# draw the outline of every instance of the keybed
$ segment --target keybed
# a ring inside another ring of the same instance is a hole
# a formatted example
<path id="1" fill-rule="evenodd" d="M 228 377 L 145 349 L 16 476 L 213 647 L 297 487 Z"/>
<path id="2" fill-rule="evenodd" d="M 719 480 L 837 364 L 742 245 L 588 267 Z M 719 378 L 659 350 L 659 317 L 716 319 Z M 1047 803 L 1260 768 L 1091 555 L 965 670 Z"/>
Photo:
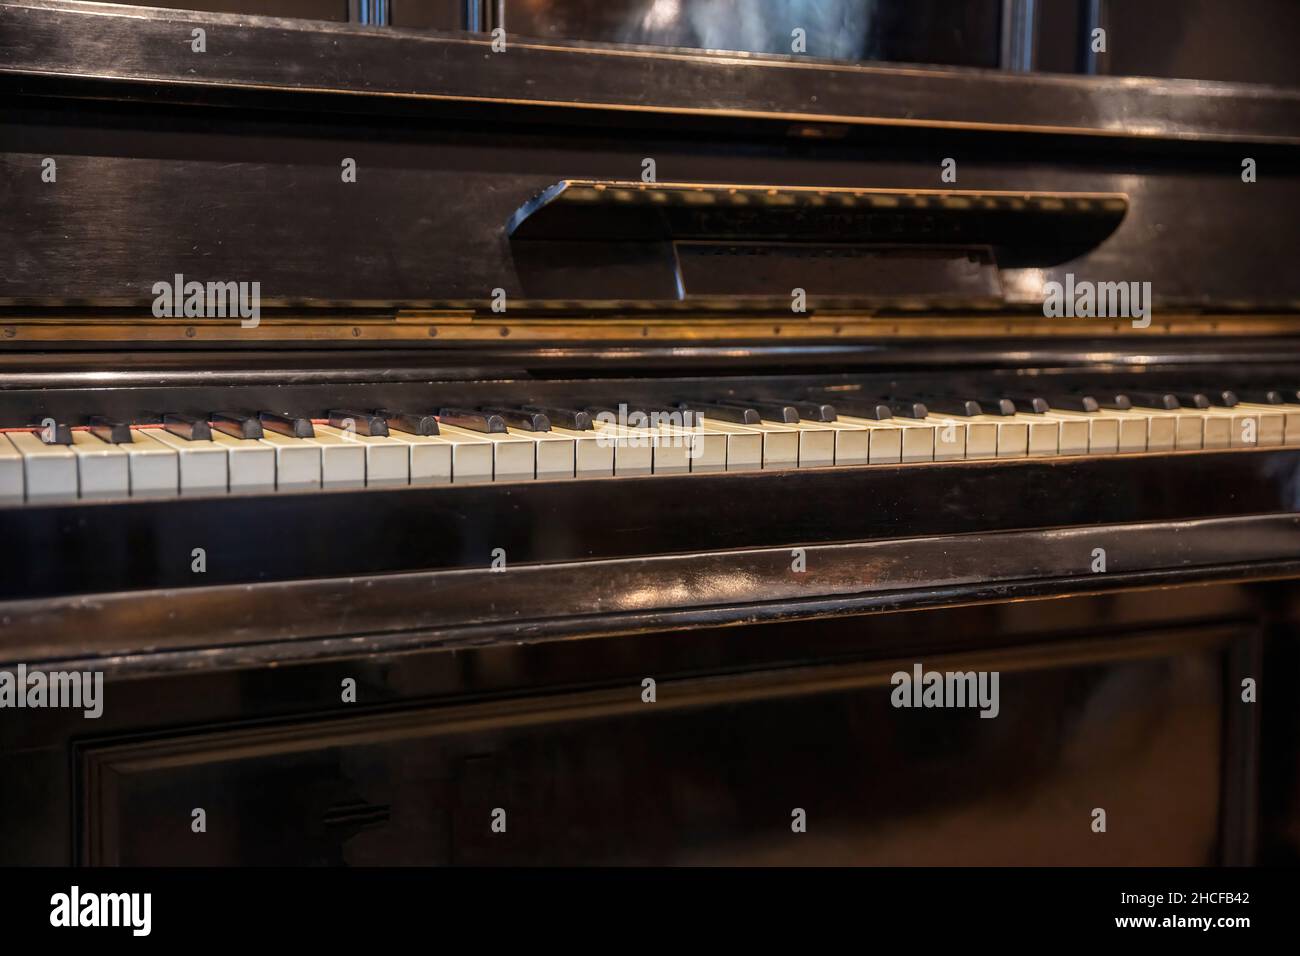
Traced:
<path id="1" fill-rule="evenodd" d="M 208 419 L 169 414 L 163 424 L 123 425 L 98 420 L 87 426 L 0 430 L 0 505 L 183 495 L 262 494 L 277 492 L 845 467 L 924 462 L 957 464 L 968 461 L 1210 451 L 1300 445 L 1300 407 L 1295 390 L 1273 390 L 1268 401 L 1237 401 L 1232 392 L 1149 394 L 1099 399 L 1081 396 L 976 400 L 953 395 L 847 399 L 837 411 L 834 394 L 798 395 L 787 401 L 722 399 L 717 402 L 665 404 L 613 422 L 599 409 L 508 408 L 334 412 L 317 419 L 289 413 L 213 413 Z M 680 414 L 694 409 L 702 418 Z"/>

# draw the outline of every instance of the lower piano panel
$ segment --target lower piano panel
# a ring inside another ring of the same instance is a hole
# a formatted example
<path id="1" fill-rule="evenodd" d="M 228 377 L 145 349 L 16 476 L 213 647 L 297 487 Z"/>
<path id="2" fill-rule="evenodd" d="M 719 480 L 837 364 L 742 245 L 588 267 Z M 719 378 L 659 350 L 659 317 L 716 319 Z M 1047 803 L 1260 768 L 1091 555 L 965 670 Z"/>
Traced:
<path id="1" fill-rule="evenodd" d="M 563 643 L 590 645 L 591 677 L 614 662 L 623 679 L 561 694 L 525 693 L 346 717 L 316 715 L 267 726 L 220 726 L 133 742 L 88 742 L 80 748 L 81 860 L 92 864 L 994 864 L 1205 864 L 1250 858 L 1255 824 L 1250 781 L 1259 771 L 1255 718 L 1232 689 L 1257 666 L 1254 624 L 1237 618 L 1244 605 L 1238 589 L 1190 587 L 1181 602 L 1166 591 L 698 632 L 700 664 L 742 641 L 788 653 L 801 637 L 824 653 L 816 666 L 772 666 L 693 676 L 663 673 L 675 652 L 652 651 L 656 640 L 683 648 L 693 633 L 642 635 L 620 653 L 598 639 Z M 917 662 L 930 671 L 999 671 L 998 717 L 982 720 L 975 709 L 893 708 L 891 674 Z M 487 682 L 521 676 L 463 651 L 459 669 Z M 366 678 L 366 664 L 337 662 L 314 678 L 337 688 L 340 672 Z M 533 662 L 559 684 L 564 654 L 546 655 L 541 644 Z M 416 660 L 406 680 L 391 661 L 381 666 L 392 683 L 416 683 L 430 674 Z M 656 702 L 642 701 L 642 676 L 657 676 Z M 206 811 L 207 833 L 191 832 L 193 808 Z M 807 811 L 807 833 L 791 832 L 794 809 Z M 1093 832 L 1094 809 L 1106 810 L 1106 833 Z M 505 810 L 506 832 L 491 829 L 495 809 Z M 268 694 L 275 677 L 247 676 Z M 853 659 L 825 659 L 837 642 Z"/>

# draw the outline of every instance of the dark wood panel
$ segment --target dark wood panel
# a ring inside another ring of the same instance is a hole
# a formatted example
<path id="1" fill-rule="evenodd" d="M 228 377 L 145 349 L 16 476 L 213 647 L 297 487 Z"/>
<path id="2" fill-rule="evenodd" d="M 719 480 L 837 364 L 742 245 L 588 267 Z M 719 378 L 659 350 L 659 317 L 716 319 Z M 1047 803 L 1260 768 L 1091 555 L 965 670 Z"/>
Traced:
<path id="1" fill-rule="evenodd" d="M 977 710 L 912 710 L 890 706 L 892 664 L 832 667 L 703 681 L 661 682 L 653 705 L 641 701 L 639 684 L 600 692 L 237 732 L 85 750 L 84 859 L 91 864 L 645 864 L 1207 864 L 1220 858 L 1223 847 L 1220 766 L 1232 743 L 1223 737 L 1223 648 L 1231 633 L 1213 630 L 1089 645 L 926 660 L 927 670 L 998 670 L 998 717 L 981 720 Z M 1105 840 L 1090 831 L 1093 807 L 1108 811 Z M 808 814 L 808 833 L 791 833 L 793 807 Z M 206 810 L 207 833 L 191 832 L 192 807 Z M 491 831 L 492 814 L 505 810 L 506 833 Z"/>

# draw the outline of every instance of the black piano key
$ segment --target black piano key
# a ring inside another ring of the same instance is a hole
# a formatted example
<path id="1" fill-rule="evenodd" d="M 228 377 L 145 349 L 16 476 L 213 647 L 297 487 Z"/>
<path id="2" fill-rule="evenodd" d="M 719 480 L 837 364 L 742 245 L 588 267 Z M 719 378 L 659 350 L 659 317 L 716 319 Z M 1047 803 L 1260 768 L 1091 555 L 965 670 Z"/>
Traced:
<path id="1" fill-rule="evenodd" d="M 1134 403 L 1131 393 L 1097 392 L 1085 396 L 1096 402 L 1100 409 L 1128 411 L 1133 409 Z"/>
<path id="2" fill-rule="evenodd" d="M 397 431 L 422 436 L 439 435 L 438 422 L 436 416 L 420 413 L 416 413 L 385 409 L 375 410 L 374 415 L 383 418 L 391 431 Z"/>
<path id="3" fill-rule="evenodd" d="M 1037 395 L 1017 395 L 1010 398 L 1018 412 L 1030 414 L 1045 414 L 1053 409 L 1052 401 L 1045 397 Z"/>
<path id="4" fill-rule="evenodd" d="M 259 439 L 263 437 L 264 431 L 262 423 L 258 417 L 230 411 L 219 411 L 212 413 L 209 417 L 212 428 L 222 433 L 241 439 Z"/>
<path id="5" fill-rule="evenodd" d="M 1002 397 L 977 398 L 976 402 L 985 414 L 1001 416 L 1015 415 L 1019 410 L 1013 399 Z"/>
<path id="6" fill-rule="evenodd" d="M 905 399 L 890 399 L 885 402 L 895 416 L 912 419 L 925 419 L 930 413 L 930 409 L 926 404 L 920 401 Z"/>
<path id="7" fill-rule="evenodd" d="M 697 428 L 703 426 L 709 416 L 702 410 L 702 406 L 697 406 L 693 403 L 688 405 L 672 406 L 653 406 L 644 410 L 650 415 L 652 422 L 686 428 Z"/>
<path id="8" fill-rule="evenodd" d="M 283 413 L 260 411 L 258 417 L 264 429 L 290 437 L 303 438 L 314 437 L 314 427 L 310 419 L 304 418 Z"/>
<path id="9" fill-rule="evenodd" d="M 1240 401 L 1238 396 L 1233 390 L 1220 388 L 1196 388 L 1194 393 L 1205 397 L 1209 402 L 1211 406 L 1228 408 L 1235 407 Z"/>
<path id="10" fill-rule="evenodd" d="M 49 421 L 41 426 L 35 427 L 32 430 L 42 442 L 48 445 L 72 445 L 73 441 L 71 428 L 68 424 Z"/>
<path id="11" fill-rule="evenodd" d="M 1271 404 L 1269 405 L 1292 403 L 1297 402 L 1297 395 L 1295 391 L 1288 392 L 1277 389 L 1267 389 L 1245 388 L 1234 390 L 1236 395 L 1243 401 L 1259 404 Z"/>
<path id="12" fill-rule="evenodd" d="M 648 410 L 644 408 L 623 406 L 621 409 L 607 406 L 588 406 L 585 410 L 593 421 L 601 421 L 618 423 L 633 428 L 649 427 L 651 423 Z"/>
<path id="13" fill-rule="evenodd" d="M 835 407 L 837 414 L 841 413 L 853 417 L 875 420 L 887 420 L 894 416 L 895 410 L 892 404 L 882 400 L 878 401 L 867 399 L 844 399 L 837 397 Z"/>
<path id="14" fill-rule="evenodd" d="M 706 420 L 711 418 L 718 421 L 750 425 L 760 424 L 762 420 L 761 414 L 755 409 L 743 406 L 724 405 L 708 403 L 691 402 L 678 404 L 677 408 L 684 410 L 688 409 L 702 415 Z"/>
<path id="15" fill-rule="evenodd" d="M 763 421 L 787 424 L 793 424 L 800 422 L 800 416 L 798 410 L 792 406 L 783 402 L 735 400 L 720 400 L 717 404 L 752 409 L 757 411 Z"/>
<path id="16" fill-rule="evenodd" d="M 579 431 L 591 430 L 593 427 L 591 415 L 587 412 L 578 409 L 528 404 L 521 407 L 526 410 L 540 413 L 546 415 L 552 425 Z"/>
<path id="17" fill-rule="evenodd" d="M 978 416 L 985 413 L 979 401 L 968 399 L 957 399 L 945 396 L 923 395 L 917 395 L 914 400 L 923 403 L 931 412 L 962 417 Z"/>
<path id="18" fill-rule="evenodd" d="M 103 416 L 91 416 L 89 420 L 89 431 L 97 437 L 107 442 L 115 444 L 130 443 L 134 441 L 129 424 L 113 421 Z"/>
<path id="19" fill-rule="evenodd" d="M 1029 401 L 1036 402 L 1042 401 L 1046 403 L 1048 411 L 1061 411 L 1091 413 L 1099 412 L 1102 402 L 1096 397 L 1089 394 L 1066 394 L 1051 394 L 1038 398 L 1029 399 Z"/>
<path id="20" fill-rule="evenodd" d="M 376 414 L 342 409 L 333 409 L 328 412 L 329 424 L 335 428 L 350 430 L 360 435 L 383 437 L 389 435 L 389 427 L 386 418 Z"/>
<path id="21" fill-rule="evenodd" d="M 163 430 L 188 440 L 211 440 L 212 435 L 210 423 L 203 419 L 175 413 L 165 413 L 162 417 Z"/>
<path id="22" fill-rule="evenodd" d="M 1173 392 L 1182 407 L 1196 409 L 1207 409 L 1212 407 L 1213 403 L 1209 396 L 1203 392 L 1193 391 L 1180 391 Z"/>
<path id="23" fill-rule="evenodd" d="M 452 408 L 443 408 L 439 412 L 437 417 L 442 424 L 452 425 L 479 432 L 493 434 L 506 432 L 507 428 L 505 420 L 499 415 L 470 409 Z"/>
<path id="24" fill-rule="evenodd" d="M 501 416 L 508 426 L 534 432 L 546 432 L 551 430 L 551 422 L 548 416 L 544 413 L 523 408 L 495 407 L 485 407 L 480 411 Z"/>
<path id="25" fill-rule="evenodd" d="M 1044 414 L 1059 406 L 1054 405 L 1053 398 L 1049 398 L 1047 394 L 1012 390 L 1005 393 L 1004 398 L 1011 402 L 1016 412 L 1026 414 Z M 987 403 L 981 402 L 982 407 L 988 408 Z"/>
<path id="26" fill-rule="evenodd" d="M 834 405 L 827 403 L 802 400 L 781 400 L 781 404 L 793 407 L 802 420 L 817 422 L 835 422 L 837 418 L 837 410 Z"/>
<path id="27" fill-rule="evenodd" d="M 1179 397 L 1172 393 L 1162 392 L 1129 391 L 1122 394 L 1131 402 L 1131 407 L 1144 408 L 1151 408 L 1165 410 L 1176 410 L 1183 407 Z M 1106 405 L 1103 401 L 1103 407 L 1111 407 Z"/>

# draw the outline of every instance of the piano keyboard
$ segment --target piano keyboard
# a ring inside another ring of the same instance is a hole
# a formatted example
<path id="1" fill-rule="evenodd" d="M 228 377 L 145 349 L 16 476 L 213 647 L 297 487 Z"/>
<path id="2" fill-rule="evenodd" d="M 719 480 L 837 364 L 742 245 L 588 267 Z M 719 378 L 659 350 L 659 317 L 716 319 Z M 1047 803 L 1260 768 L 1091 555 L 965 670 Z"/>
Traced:
<path id="1" fill-rule="evenodd" d="M 625 409 L 620 420 L 615 409 L 538 408 L 444 409 L 437 412 L 332 412 L 320 420 L 268 412 L 251 415 L 214 411 L 207 420 L 169 414 L 159 423 L 126 426 L 95 419 L 86 427 L 50 426 L 0 430 L 0 504 L 142 497 L 732 472 L 889 464 L 1181 452 L 1300 445 L 1300 394 L 1295 390 L 1187 391 L 964 398 L 951 395 L 881 396 L 877 400 L 827 391 L 784 400 L 694 402 Z"/>

